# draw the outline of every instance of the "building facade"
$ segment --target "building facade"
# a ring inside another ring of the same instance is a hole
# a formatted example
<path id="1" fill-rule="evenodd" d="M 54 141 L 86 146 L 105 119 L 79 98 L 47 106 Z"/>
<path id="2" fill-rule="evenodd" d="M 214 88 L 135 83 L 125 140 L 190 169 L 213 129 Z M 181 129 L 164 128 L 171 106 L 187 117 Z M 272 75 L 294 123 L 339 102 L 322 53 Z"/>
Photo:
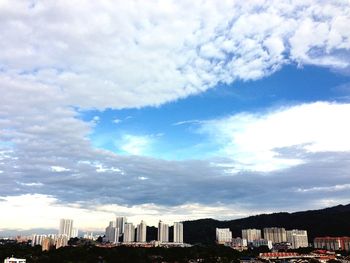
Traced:
<path id="1" fill-rule="evenodd" d="M 272 241 L 270 240 L 262 239 L 258 239 L 260 240 L 254 240 L 252 243 L 253 246 L 256 247 L 266 246 L 270 249 L 274 248 L 273 247 Z"/>
<path id="2" fill-rule="evenodd" d="M 72 228 L 72 231 L 71 238 L 75 238 L 79 236 L 79 229 L 77 228 Z"/>
<path id="3" fill-rule="evenodd" d="M 73 237 L 73 220 L 71 219 L 60 219 L 59 230 L 58 234 L 61 235 L 65 235 L 69 238 Z"/>
<path id="4" fill-rule="evenodd" d="M 287 242 L 291 244 L 291 248 L 294 249 L 300 248 L 303 247 L 308 247 L 308 240 L 307 231 L 305 230 L 299 230 L 296 229 L 292 230 L 287 230 L 286 232 Z"/>
<path id="5" fill-rule="evenodd" d="M 273 241 L 271 242 L 273 243 L 280 243 L 287 242 L 286 232 L 285 228 L 272 227 L 270 228 L 264 228 L 263 231 L 264 235 L 264 239 Z"/>
<path id="6" fill-rule="evenodd" d="M 114 244 L 118 243 L 120 233 L 119 232 L 119 228 L 116 227 L 116 222 L 114 221 L 110 221 L 109 225 L 106 227 L 105 232 L 105 238 L 107 242 L 116 243 Z"/>
<path id="7" fill-rule="evenodd" d="M 130 243 L 135 241 L 135 228 L 133 224 L 131 223 L 125 223 L 124 226 L 124 231 L 123 242 L 126 243 Z"/>
<path id="8" fill-rule="evenodd" d="M 116 217 L 116 226 L 114 227 L 118 228 L 118 232 L 119 234 L 117 242 L 121 238 L 124 233 L 124 229 L 125 225 L 127 222 L 126 217 Z"/>
<path id="9" fill-rule="evenodd" d="M 232 241 L 232 233 L 229 228 L 216 228 L 216 242 L 220 244 L 227 243 Z"/>
<path id="10" fill-rule="evenodd" d="M 248 246 L 248 242 L 247 239 L 242 238 L 238 237 L 236 238 L 232 238 L 231 245 L 233 247 L 246 247 Z"/>
<path id="11" fill-rule="evenodd" d="M 254 240 L 258 240 L 261 239 L 261 230 L 259 229 L 243 229 L 242 232 L 242 238 L 248 240 L 246 241 L 250 243 L 253 242 Z"/>
<path id="12" fill-rule="evenodd" d="M 136 241 L 139 242 L 146 242 L 146 238 L 147 228 L 146 222 L 142 220 L 137 226 Z"/>
<path id="13" fill-rule="evenodd" d="M 68 245 L 68 237 L 64 235 L 60 235 L 62 236 L 58 236 L 55 241 L 55 248 L 57 249 L 61 247 L 64 247 Z"/>
<path id="14" fill-rule="evenodd" d="M 157 237 L 159 242 L 169 242 L 169 225 L 164 223 L 160 220 L 158 224 L 158 233 Z"/>
<path id="15" fill-rule="evenodd" d="M 21 259 L 12 257 L 10 258 L 6 258 L 4 261 L 4 263 L 26 263 L 26 259 Z"/>
<path id="16" fill-rule="evenodd" d="M 314 240 L 314 248 L 321 249 L 325 249 L 334 251 L 339 250 L 343 250 L 350 251 L 350 237 L 316 237 Z"/>
<path id="17" fill-rule="evenodd" d="M 32 239 L 31 244 L 33 247 L 37 245 L 43 246 L 42 245 L 43 240 L 48 236 L 46 235 L 38 235 L 34 234 L 33 236 L 32 234 Z"/>
<path id="18" fill-rule="evenodd" d="M 183 224 L 179 222 L 175 222 L 173 228 L 173 240 L 174 238 L 173 242 L 176 243 L 183 243 Z"/>
<path id="19" fill-rule="evenodd" d="M 47 237 L 43 240 L 42 245 L 42 251 L 49 251 L 52 247 L 53 249 L 55 245 L 55 241 L 54 239 L 50 237 Z"/>

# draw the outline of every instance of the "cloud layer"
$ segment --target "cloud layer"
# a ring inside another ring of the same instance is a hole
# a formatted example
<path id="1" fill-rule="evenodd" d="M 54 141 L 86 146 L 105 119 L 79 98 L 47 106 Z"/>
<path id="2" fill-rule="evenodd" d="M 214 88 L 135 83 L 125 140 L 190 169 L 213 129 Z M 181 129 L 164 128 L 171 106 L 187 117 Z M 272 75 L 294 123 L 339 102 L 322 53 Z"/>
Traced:
<path id="1" fill-rule="evenodd" d="M 204 91 L 220 82 L 229 84 L 237 79 L 250 80 L 261 78 L 272 73 L 287 63 L 310 64 L 330 67 L 347 71 L 349 66 L 350 30 L 350 4 L 345 1 L 295 1 L 288 3 L 277 1 L 272 2 L 252 1 L 241 3 L 230 1 L 198 1 L 189 3 L 185 1 L 116 1 L 86 2 L 80 5 L 65 0 L 52 2 L 1 1 L 0 9 L 1 52 L 0 57 L 1 73 L 8 75 L 23 75 L 37 83 L 44 83 L 60 90 L 68 104 L 80 107 L 104 109 L 109 108 L 141 107 L 148 105 L 157 105 Z"/>
<path id="2" fill-rule="evenodd" d="M 201 129 L 212 135 L 211 129 L 217 129 L 221 136 L 219 144 L 227 143 L 222 157 L 208 160 L 168 161 L 137 156 L 120 156 L 104 150 L 93 148 L 88 138 L 98 119 L 88 122 L 81 121 L 80 114 L 82 110 L 93 108 L 103 110 L 109 108 L 117 109 L 158 105 L 202 92 L 221 83 L 233 83 L 236 79 L 253 80 L 267 76 L 288 63 L 309 64 L 328 67 L 345 72 L 349 70 L 350 29 L 350 3 L 342 1 L 296 1 L 292 3 L 251 1 L 247 3 L 233 3 L 229 1 L 204 1 L 191 3 L 179 1 L 109 1 L 89 2 L 79 5 L 70 1 L 0 1 L 0 95 L 0 208 L 9 209 L 19 200 L 31 198 L 39 208 L 42 200 L 48 206 L 69 204 L 90 211 L 100 207 L 112 206 L 113 213 L 119 213 L 128 207 L 154 211 L 159 215 L 166 210 L 191 218 L 195 217 L 194 208 L 208 216 L 216 215 L 221 212 L 229 217 L 243 215 L 239 212 L 228 213 L 227 208 L 239 207 L 241 211 L 270 211 L 286 207 L 297 210 L 296 204 L 303 202 L 304 207 L 322 206 L 343 200 L 348 201 L 347 188 L 338 187 L 348 181 L 349 161 L 346 118 L 349 110 L 349 105 L 314 104 L 284 109 L 263 115 L 244 114 L 207 122 Z M 126 153 L 139 154 L 147 145 L 146 139 L 130 137 L 121 138 Z M 258 157 L 269 167 L 256 169 Z M 324 188 L 332 189 L 326 197 L 322 196 Z M 279 159 L 283 161 L 284 172 L 275 169 L 280 167 Z M 315 119 L 315 125 L 310 125 L 310 119 Z M 274 200 L 271 204 L 261 200 Z M 333 126 L 323 125 L 324 120 Z M 238 148 L 240 155 L 234 155 Z"/>
<path id="3" fill-rule="evenodd" d="M 185 218 L 212 217 L 229 218 L 261 212 L 320 207 L 341 202 L 349 202 L 348 188 L 339 186 L 348 184 L 350 163 L 349 147 L 347 143 L 349 104 L 313 103 L 271 110 L 263 114 L 250 114 L 244 113 L 212 121 L 200 122 L 202 131 L 210 135 L 208 139 L 218 143 L 221 157 L 204 160 L 169 161 L 139 156 L 122 156 L 100 149 L 92 148 L 88 136 L 96 123 L 79 120 L 79 114 L 71 108 L 61 107 L 59 92 L 43 84 L 39 85 L 18 79 L 4 78 L 0 81 L 7 91 L 2 97 L 0 130 L 1 149 L 0 154 L 0 195 L 3 200 L 0 204 L 4 209 L 12 208 L 15 215 L 22 213 L 21 206 L 11 205 L 13 198 L 30 198 L 38 194 L 46 200 L 50 199 L 45 205 L 55 210 L 52 214 L 58 215 L 62 210 L 75 216 L 86 213 L 91 210 L 101 209 L 101 212 L 91 217 L 91 222 L 97 218 L 110 217 L 111 213 L 129 213 L 135 220 L 141 217 L 138 209 L 144 211 L 150 222 L 167 211 L 170 219 L 171 210 Z M 298 163 L 286 164 L 285 160 L 298 160 Z M 274 169 L 260 169 L 258 165 L 266 165 Z M 64 210 L 64 206 L 72 207 L 78 210 Z M 34 206 L 38 208 L 43 205 L 38 201 Z M 250 163 L 243 162 L 248 155 Z M 279 169 L 281 159 L 284 169 Z M 85 223 L 86 228 L 92 225 Z"/>
<path id="4" fill-rule="evenodd" d="M 256 114 L 248 113 L 242 113 L 220 119 L 202 122 L 200 133 L 207 133 L 216 141 L 219 146 L 218 154 L 232 157 L 237 162 L 237 170 L 246 169 L 264 171 L 269 171 L 289 167 L 303 162 L 304 155 L 287 154 L 296 150 L 307 153 L 328 152 L 345 152 L 350 151 L 350 143 L 347 138 L 350 133 L 350 126 L 347 120 L 350 113 L 350 105 L 333 103 L 319 102 L 315 103 L 303 104 L 294 106 L 275 109 L 270 112 Z"/>

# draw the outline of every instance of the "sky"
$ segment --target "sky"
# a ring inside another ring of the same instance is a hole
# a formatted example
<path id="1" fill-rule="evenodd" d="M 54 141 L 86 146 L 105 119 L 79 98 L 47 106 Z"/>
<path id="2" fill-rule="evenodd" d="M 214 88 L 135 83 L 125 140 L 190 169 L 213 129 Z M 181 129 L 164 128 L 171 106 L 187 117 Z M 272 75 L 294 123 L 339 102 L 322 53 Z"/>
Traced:
<path id="1" fill-rule="evenodd" d="M 79 229 L 86 230 L 104 229 L 115 216 L 126 216 L 129 222 L 137 223 L 142 219 L 154 226 L 160 219 L 168 223 L 201 218 L 232 219 L 262 213 L 316 209 L 350 202 L 350 1 L 254 1 L 167 0 L 93 1 L 42 1 L 0 0 L 0 229 L 58 228 L 59 218 L 72 218 Z"/>

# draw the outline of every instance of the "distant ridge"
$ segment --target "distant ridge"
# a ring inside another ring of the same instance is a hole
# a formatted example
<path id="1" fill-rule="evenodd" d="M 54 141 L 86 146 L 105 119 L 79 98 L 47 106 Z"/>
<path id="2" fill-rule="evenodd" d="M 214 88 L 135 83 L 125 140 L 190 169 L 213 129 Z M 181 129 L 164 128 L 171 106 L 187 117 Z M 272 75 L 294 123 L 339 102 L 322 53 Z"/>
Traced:
<path id="1" fill-rule="evenodd" d="M 36 234 L 55 234 L 59 230 L 55 229 L 38 228 L 34 228 L 32 229 L 21 230 L 17 229 L 0 229 L 0 237 L 4 237 L 23 236 L 27 236 L 35 233 Z"/>
<path id="2" fill-rule="evenodd" d="M 234 237 L 241 236 L 241 229 L 248 228 L 256 228 L 261 229 L 265 227 L 284 227 L 287 229 L 304 229 L 308 231 L 309 241 L 310 242 L 317 236 L 350 236 L 350 204 L 346 205 L 340 205 L 328 208 L 317 210 L 311 210 L 299 212 L 289 213 L 284 212 L 268 214 L 263 214 L 240 219 L 225 221 L 220 221 L 212 219 L 202 219 L 184 222 L 184 241 L 192 244 L 199 243 L 209 244 L 215 241 L 215 227 L 230 228 Z"/>
<path id="3" fill-rule="evenodd" d="M 230 228 L 234 237 L 241 236 L 241 229 L 248 228 L 256 228 L 261 229 L 265 227 L 284 227 L 287 229 L 304 229 L 308 231 L 309 243 L 317 236 L 350 236 L 350 204 L 347 205 L 340 205 L 328 208 L 317 210 L 312 210 L 290 213 L 284 212 L 268 214 L 262 214 L 234 220 L 222 221 L 211 219 L 202 219 L 190 221 L 184 221 L 184 242 L 194 244 L 198 243 L 207 244 L 211 244 L 215 242 L 215 227 L 226 228 Z M 21 235 L 31 235 L 32 233 L 43 234 L 56 233 L 58 229 L 49 229 L 37 228 L 35 229 L 22 230 L 10 229 L 0 229 L 0 237 L 5 237 Z M 147 239 L 148 241 L 157 239 L 157 227 L 147 227 Z M 169 229 L 170 239 L 172 239 L 172 227 Z"/>

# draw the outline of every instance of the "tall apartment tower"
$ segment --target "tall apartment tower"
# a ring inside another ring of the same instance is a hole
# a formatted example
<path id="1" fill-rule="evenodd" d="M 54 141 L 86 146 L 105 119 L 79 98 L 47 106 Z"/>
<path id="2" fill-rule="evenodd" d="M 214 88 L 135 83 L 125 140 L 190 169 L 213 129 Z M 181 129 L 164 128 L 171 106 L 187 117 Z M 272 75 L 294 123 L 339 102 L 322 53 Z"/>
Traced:
<path id="1" fill-rule="evenodd" d="M 146 235 L 147 227 L 146 222 L 142 220 L 140 224 L 137 225 L 136 241 L 139 242 L 146 242 Z"/>
<path id="2" fill-rule="evenodd" d="M 229 228 L 216 228 L 216 239 L 217 243 L 221 244 L 229 242 L 232 242 L 232 233 Z"/>
<path id="3" fill-rule="evenodd" d="M 74 238 L 75 238 L 79 236 L 79 229 L 77 228 L 72 228 L 72 233 L 71 237 Z"/>
<path id="4" fill-rule="evenodd" d="M 43 246 L 42 245 L 43 240 L 48 236 L 44 235 L 39 235 L 35 234 L 33 235 L 32 236 L 32 240 L 31 244 L 33 247 L 37 245 Z"/>
<path id="5" fill-rule="evenodd" d="M 114 221 L 110 221 L 109 225 L 106 227 L 105 232 L 105 236 L 107 241 L 109 242 L 116 243 L 114 244 L 118 243 L 119 237 L 119 228 L 116 228 L 116 222 Z"/>
<path id="6" fill-rule="evenodd" d="M 247 242 L 251 243 L 255 240 L 260 240 L 261 238 L 261 230 L 259 229 L 243 229 L 242 232 L 242 239 L 246 239 L 247 241 Z"/>
<path id="7" fill-rule="evenodd" d="M 273 227 L 269 228 L 264 228 L 263 231 L 264 235 L 264 239 L 272 241 L 272 243 L 276 243 L 287 242 L 286 232 L 285 228 L 282 228 Z"/>
<path id="8" fill-rule="evenodd" d="M 59 230 L 58 234 L 61 235 L 65 235 L 69 238 L 68 239 L 72 237 L 73 235 L 73 220 L 71 219 L 60 219 Z"/>
<path id="9" fill-rule="evenodd" d="M 160 220 L 158 226 L 158 241 L 163 242 L 169 242 L 169 225 L 164 223 Z"/>
<path id="10" fill-rule="evenodd" d="M 123 242 L 126 243 L 130 243 L 135 241 L 135 228 L 133 224 L 131 223 L 125 223 L 124 227 L 124 231 Z"/>
<path id="11" fill-rule="evenodd" d="M 43 239 L 42 246 L 42 251 L 49 251 L 53 246 L 54 248 L 55 243 L 54 239 L 50 237 L 47 237 Z"/>
<path id="12" fill-rule="evenodd" d="M 308 240 L 307 231 L 305 230 L 299 230 L 295 229 L 293 230 L 287 230 L 286 233 L 287 238 L 287 242 L 291 243 L 291 247 L 294 249 L 297 249 L 301 247 L 308 247 Z"/>
<path id="13" fill-rule="evenodd" d="M 124 234 L 124 229 L 126 222 L 127 222 L 126 217 L 116 217 L 116 226 L 114 227 L 118 228 L 117 233 L 118 231 L 119 235 L 117 239 L 119 239 L 116 241 L 119 241 L 120 237 Z"/>
<path id="14" fill-rule="evenodd" d="M 55 245 L 56 249 L 61 248 L 59 247 L 64 247 L 68 245 L 68 237 L 64 235 L 60 235 L 62 236 L 58 236 L 55 241 Z"/>
<path id="15" fill-rule="evenodd" d="M 174 233 L 173 235 L 174 239 L 174 243 L 183 243 L 183 224 L 179 222 L 175 222 L 174 225 L 173 229 Z"/>

